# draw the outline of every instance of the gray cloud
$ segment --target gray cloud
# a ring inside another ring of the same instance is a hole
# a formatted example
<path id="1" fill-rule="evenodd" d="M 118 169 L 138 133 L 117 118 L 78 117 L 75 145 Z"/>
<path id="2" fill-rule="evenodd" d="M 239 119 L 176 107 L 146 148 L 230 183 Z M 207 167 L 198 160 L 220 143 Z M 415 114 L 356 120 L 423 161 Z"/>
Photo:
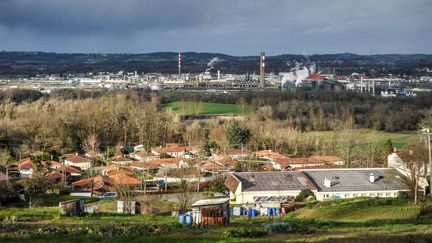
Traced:
<path id="1" fill-rule="evenodd" d="M 222 52 L 230 54 L 251 55 L 265 49 L 269 54 L 294 53 L 335 53 L 340 52 L 371 53 L 432 53 L 432 32 L 430 31 L 432 6 L 432 1 L 424 0 L 268 0 L 121 0 L 0 0 L 0 49 L 9 50 L 33 50 L 67 52 L 141 52 L 164 51 L 197 51 Z"/>

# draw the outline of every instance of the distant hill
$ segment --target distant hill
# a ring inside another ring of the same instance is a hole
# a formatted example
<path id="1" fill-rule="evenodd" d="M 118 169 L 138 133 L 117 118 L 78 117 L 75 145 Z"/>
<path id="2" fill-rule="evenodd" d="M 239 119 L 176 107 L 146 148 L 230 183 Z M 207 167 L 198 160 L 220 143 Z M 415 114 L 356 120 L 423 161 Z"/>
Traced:
<path id="1" fill-rule="evenodd" d="M 140 54 L 89 54 L 79 53 L 73 54 L 38 52 L 10 52 L 2 51 L 0 55 L 0 75 L 27 75 L 61 73 L 59 74 L 107 71 L 128 71 L 173 73 L 177 73 L 177 59 L 178 53 L 172 52 L 160 52 Z M 305 56 L 288 54 L 267 57 L 267 71 L 276 73 L 289 70 L 297 62 L 313 62 L 317 64 L 319 69 L 327 71 L 335 69 L 338 74 L 349 74 L 353 72 L 364 72 L 369 73 L 372 68 L 376 74 L 385 73 L 401 74 L 414 74 L 416 68 L 432 67 L 432 55 L 422 54 L 397 54 L 375 55 L 360 55 L 348 53 L 340 54 L 329 54 Z M 224 73 L 233 73 L 242 74 L 248 72 L 257 74 L 259 65 L 259 56 L 234 56 L 218 53 L 205 53 L 187 52 L 182 54 L 182 68 L 183 72 L 199 73 L 204 71 L 207 67 L 207 63 L 216 56 L 220 60 L 215 65 L 215 70 L 220 70 Z"/>

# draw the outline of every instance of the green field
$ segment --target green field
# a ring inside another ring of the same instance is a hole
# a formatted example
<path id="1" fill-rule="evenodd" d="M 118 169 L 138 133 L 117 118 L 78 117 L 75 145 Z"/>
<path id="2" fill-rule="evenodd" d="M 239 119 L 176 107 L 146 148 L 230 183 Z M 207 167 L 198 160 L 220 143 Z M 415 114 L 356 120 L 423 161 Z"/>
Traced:
<path id="1" fill-rule="evenodd" d="M 77 217 L 60 217 L 57 207 L 41 207 L 32 209 L 0 207 L 0 242 L 20 242 L 28 240 L 35 242 L 107 242 L 255 242 L 332 242 L 336 241 L 377 242 L 404 242 L 408 240 L 412 242 L 424 242 L 432 236 L 432 230 L 430 210 L 421 210 L 421 206 L 415 205 L 406 199 L 359 198 L 325 202 L 313 202 L 282 217 L 232 217 L 229 226 L 222 227 L 218 226 L 181 226 L 177 224 L 177 218 L 169 216 L 161 216 L 141 215 L 131 216 L 114 213 L 114 201 L 98 201 L 90 204 L 102 206 L 100 215 Z M 275 223 L 289 223 L 293 228 L 280 232 L 266 232 L 263 236 L 227 238 L 223 235 L 229 230 L 250 229 L 264 231 L 264 224 Z M 15 222 L 7 222 L 14 215 Z"/>
<path id="2" fill-rule="evenodd" d="M 394 147 L 399 148 L 411 143 L 419 140 L 420 137 L 416 131 L 398 132 L 391 132 L 379 131 L 371 129 L 365 129 L 354 129 L 349 135 L 355 137 L 357 142 L 361 145 L 366 145 L 372 143 L 377 143 L 381 145 L 385 143 L 390 138 Z M 335 132 L 331 131 L 321 131 L 317 132 L 307 132 L 306 135 L 313 137 L 319 137 L 325 140 L 331 140 L 335 136 Z"/>
<path id="3" fill-rule="evenodd" d="M 170 102 L 172 103 L 163 104 L 162 106 L 165 110 L 169 109 L 176 113 L 180 115 L 238 115 L 247 112 L 247 108 L 242 109 L 239 105 L 235 104 L 230 104 L 212 103 L 202 102 L 182 101 Z"/>

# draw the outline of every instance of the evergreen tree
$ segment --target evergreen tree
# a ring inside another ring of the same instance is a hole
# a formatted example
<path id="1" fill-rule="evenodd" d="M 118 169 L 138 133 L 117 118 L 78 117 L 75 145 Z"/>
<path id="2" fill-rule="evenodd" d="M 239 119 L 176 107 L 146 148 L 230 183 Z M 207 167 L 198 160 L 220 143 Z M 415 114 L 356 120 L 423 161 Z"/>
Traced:
<path id="1" fill-rule="evenodd" d="M 234 120 L 235 121 L 230 122 L 227 132 L 227 136 L 231 146 L 234 148 L 240 148 L 247 142 L 251 135 L 250 130 L 247 128 L 243 128 L 238 121 Z"/>

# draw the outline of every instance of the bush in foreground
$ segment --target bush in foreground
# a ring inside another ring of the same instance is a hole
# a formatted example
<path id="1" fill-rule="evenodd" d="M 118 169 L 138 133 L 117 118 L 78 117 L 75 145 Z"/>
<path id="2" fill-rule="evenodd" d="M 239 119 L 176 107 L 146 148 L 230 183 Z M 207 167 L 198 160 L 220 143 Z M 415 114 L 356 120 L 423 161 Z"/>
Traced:
<path id="1" fill-rule="evenodd" d="M 268 232 L 263 228 L 247 228 L 242 227 L 238 228 L 234 228 L 230 229 L 224 231 L 222 235 L 225 238 L 241 238 L 245 237 L 250 238 L 255 238 L 267 235 Z"/>

